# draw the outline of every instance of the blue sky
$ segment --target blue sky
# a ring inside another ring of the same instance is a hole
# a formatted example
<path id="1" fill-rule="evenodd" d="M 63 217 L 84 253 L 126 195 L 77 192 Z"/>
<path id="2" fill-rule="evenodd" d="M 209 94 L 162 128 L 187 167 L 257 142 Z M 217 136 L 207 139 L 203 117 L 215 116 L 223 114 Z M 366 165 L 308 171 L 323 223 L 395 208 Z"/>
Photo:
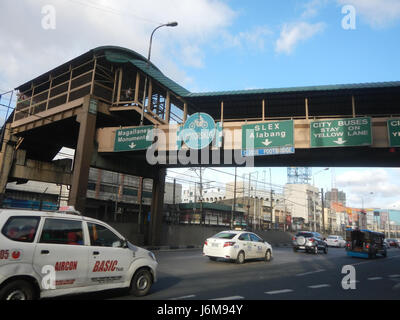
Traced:
<path id="1" fill-rule="evenodd" d="M 400 66 L 398 62 L 400 19 L 389 24 L 376 26 L 369 24 L 369 20 L 360 13 L 356 18 L 356 30 L 346 30 L 342 29 L 342 19 L 346 16 L 341 13 L 341 6 L 338 1 L 305 1 L 287 0 L 285 1 L 230 1 L 226 2 L 238 13 L 232 25 L 228 27 L 228 31 L 237 37 L 238 45 L 232 42 L 223 44 L 213 43 L 204 50 L 204 66 L 200 68 L 185 68 L 195 80 L 193 86 L 195 91 L 230 90 L 235 89 L 288 87 L 295 86 L 386 81 L 398 80 Z M 290 51 L 278 50 L 277 43 L 285 26 L 290 30 L 294 30 L 298 27 L 301 32 L 305 32 L 305 28 L 300 28 L 303 24 L 316 32 L 311 35 L 304 34 L 304 39 L 299 35 L 292 40 L 293 44 L 287 47 Z M 265 32 L 254 41 L 246 40 L 246 34 L 240 38 L 239 33 L 254 32 Z M 309 3 L 315 3 L 315 14 L 305 15 Z"/>
<path id="2" fill-rule="evenodd" d="M 103 45 L 118 45 L 130 48 L 146 56 L 150 33 L 159 24 L 176 20 L 180 25 L 176 28 L 164 28 L 157 31 L 153 43 L 152 60 L 165 74 L 193 92 L 232 90 L 389 81 L 398 81 L 400 72 L 399 54 L 400 14 L 400 0 L 287 0 L 283 1 L 261 0 L 241 1 L 235 0 L 51 0 L 1 0 L 0 5 L 1 18 L 0 28 L 0 90 L 9 90 L 95 47 Z M 336 186 L 348 193 L 349 205 L 361 206 L 361 197 L 365 197 L 364 202 L 366 206 L 388 207 L 400 208 L 400 200 L 396 197 L 400 192 L 400 175 L 398 169 L 336 168 Z M 43 29 L 43 9 L 47 4 L 55 8 L 56 29 Z M 351 5 L 355 13 L 355 30 L 344 30 L 342 20 L 348 15 L 341 12 L 344 5 Z M 286 168 L 273 168 L 273 184 L 282 185 L 286 184 Z M 329 171 L 317 175 L 315 181 L 318 187 L 330 188 L 332 175 Z M 5 108 L 0 108 L 0 123 L 4 115 Z M 379 184 L 373 180 L 380 176 Z M 322 168 L 314 168 L 315 173 Z"/>

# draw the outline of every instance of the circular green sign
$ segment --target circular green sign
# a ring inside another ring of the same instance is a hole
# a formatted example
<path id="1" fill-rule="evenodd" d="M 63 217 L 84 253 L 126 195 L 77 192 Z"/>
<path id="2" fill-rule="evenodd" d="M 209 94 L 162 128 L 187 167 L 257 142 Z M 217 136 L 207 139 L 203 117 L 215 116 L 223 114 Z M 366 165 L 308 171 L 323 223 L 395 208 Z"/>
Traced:
<path id="1" fill-rule="evenodd" d="M 209 115 L 205 113 L 195 113 L 187 119 L 182 131 L 181 136 L 182 140 L 189 148 L 199 150 L 204 148 L 208 146 L 213 140 L 216 134 L 216 126 L 213 118 Z"/>

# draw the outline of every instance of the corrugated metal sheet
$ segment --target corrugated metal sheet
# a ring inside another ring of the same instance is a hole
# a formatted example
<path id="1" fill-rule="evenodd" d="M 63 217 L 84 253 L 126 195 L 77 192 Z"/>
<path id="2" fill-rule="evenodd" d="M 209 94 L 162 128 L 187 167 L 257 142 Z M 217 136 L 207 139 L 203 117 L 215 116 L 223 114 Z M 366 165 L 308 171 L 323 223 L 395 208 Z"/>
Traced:
<path id="1" fill-rule="evenodd" d="M 327 91 L 348 90 L 368 89 L 379 88 L 387 88 L 400 87 L 400 81 L 396 81 L 392 82 L 378 82 L 370 83 L 348 84 L 331 85 L 313 86 L 293 87 L 283 88 L 263 89 L 259 89 L 245 90 L 212 92 L 196 93 L 191 93 L 187 96 L 190 98 L 211 97 L 224 96 L 251 95 L 268 94 L 291 93 L 310 92 L 320 92 Z"/>

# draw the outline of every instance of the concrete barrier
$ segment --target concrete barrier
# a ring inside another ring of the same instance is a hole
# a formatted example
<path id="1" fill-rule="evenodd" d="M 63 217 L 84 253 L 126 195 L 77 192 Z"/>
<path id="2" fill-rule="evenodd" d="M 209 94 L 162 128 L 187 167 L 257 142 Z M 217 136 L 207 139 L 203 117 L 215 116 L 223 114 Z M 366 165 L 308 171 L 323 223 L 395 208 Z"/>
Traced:
<path id="1" fill-rule="evenodd" d="M 159 246 L 145 246 L 144 235 L 137 232 L 138 229 L 136 224 L 122 223 L 109 223 L 113 227 L 123 235 L 130 241 L 136 245 L 145 247 L 151 250 L 176 250 L 185 249 L 202 248 L 205 240 L 222 231 L 229 230 L 229 227 L 221 227 L 202 225 L 175 225 L 163 224 L 162 229 L 161 242 Z M 256 231 L 254 232 L 274 247 L 287 246 L 291 246 L 291 241 L 293 234 L 286 232 L 275 230 L 270 230 L 266 231 Z"/>

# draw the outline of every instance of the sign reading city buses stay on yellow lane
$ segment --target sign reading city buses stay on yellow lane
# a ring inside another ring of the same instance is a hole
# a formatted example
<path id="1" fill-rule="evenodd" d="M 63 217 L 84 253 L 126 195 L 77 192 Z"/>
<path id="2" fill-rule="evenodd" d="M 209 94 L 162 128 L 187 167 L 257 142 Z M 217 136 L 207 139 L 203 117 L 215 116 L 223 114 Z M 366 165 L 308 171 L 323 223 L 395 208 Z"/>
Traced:
<path id="1" fill-rule="evenodd" d="M 355 118 L 328 120 L 312 121 L 310 125 L 310 138 L 311 148 L 336 147 L 347 147 L 368 146 L 372 145 L 372 135 L 371 118 L 366 117 L 364 118 Z"/>
<path id="2" fill-rule="evenodd" d="M 390 147 L 400 147 L 400 119 L 398 118 L 394 119 L 387 120 L 388 132 Z"/>

